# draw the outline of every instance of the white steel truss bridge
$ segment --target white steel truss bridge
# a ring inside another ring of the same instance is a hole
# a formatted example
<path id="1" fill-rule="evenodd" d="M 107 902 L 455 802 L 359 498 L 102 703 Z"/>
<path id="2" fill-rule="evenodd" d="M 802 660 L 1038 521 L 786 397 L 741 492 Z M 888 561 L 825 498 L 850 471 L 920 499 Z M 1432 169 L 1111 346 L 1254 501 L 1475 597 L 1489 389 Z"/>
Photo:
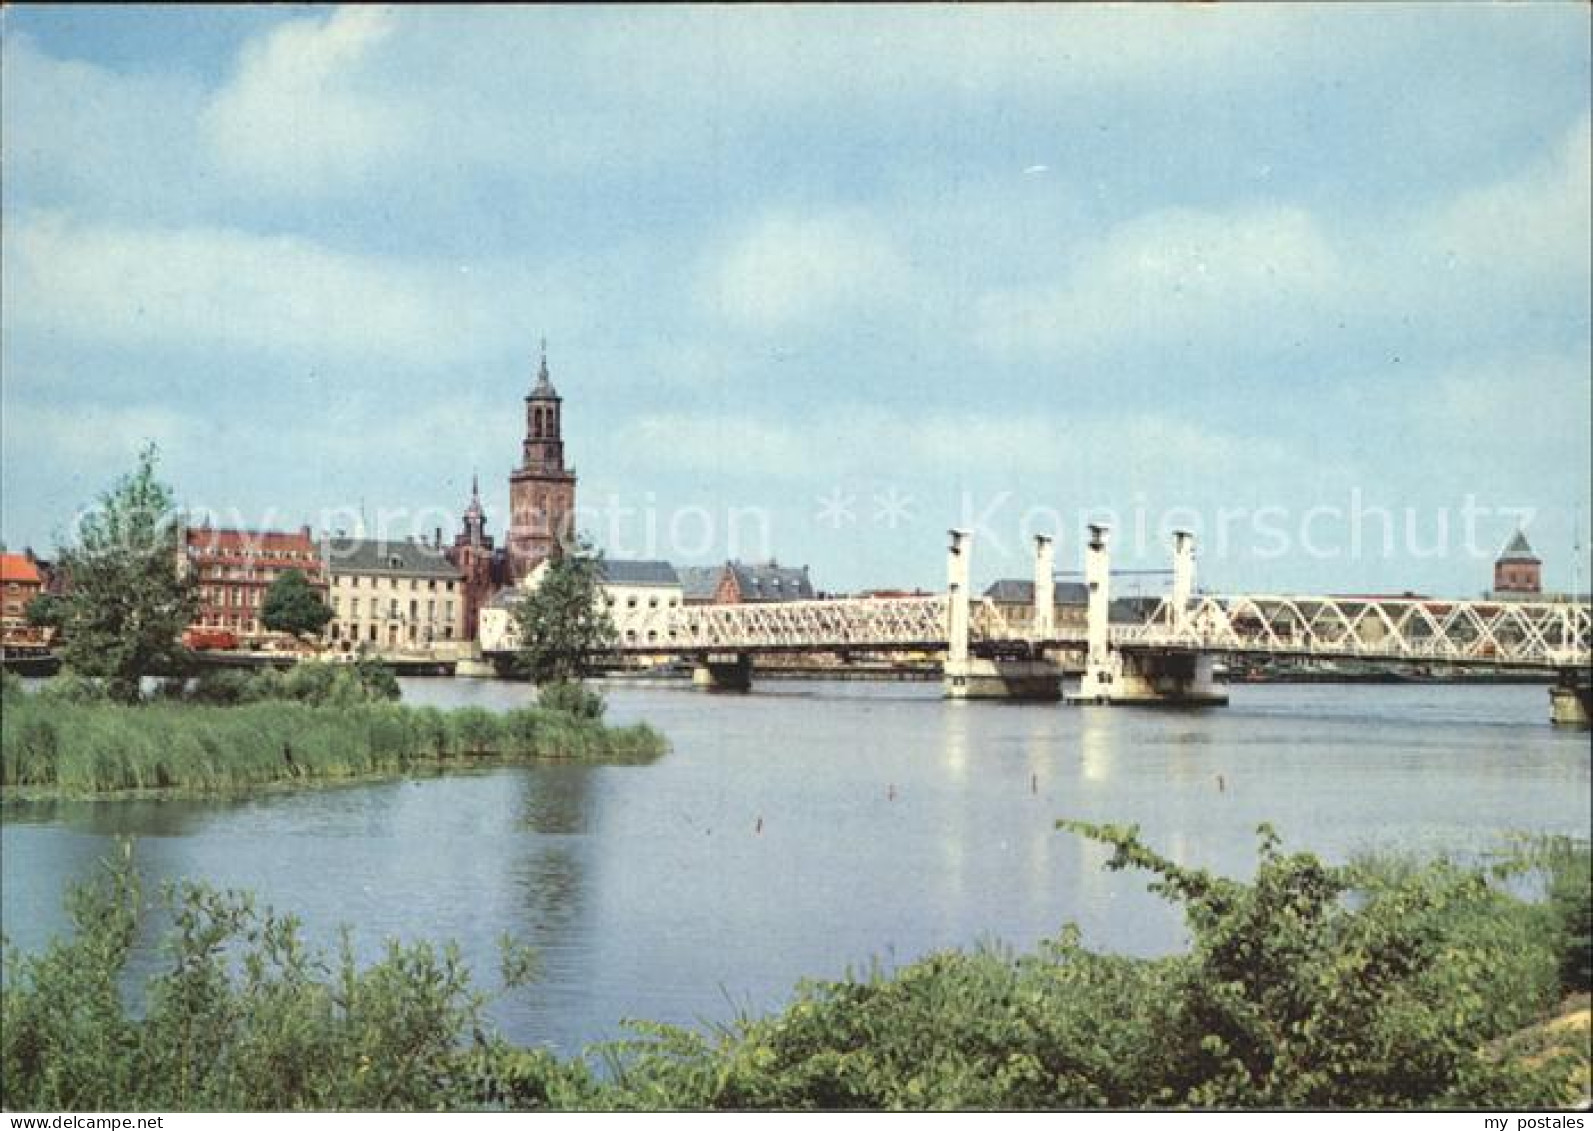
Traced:
<path id="1" fill-rule="evenodd" d="M 1114 624 L 1107 633 L 1115 650 L 1164 649 L 1243 656 L 1336 657 L 1384 661 L 1430 662 L 1461 666 L 1560 669 L 1589 664 L 1593 622 L 1588 606 L 1562 602 L 1534 602 L 1252 595 L 1228 596 L 1193 596 L 1181 614 L 1173 599 L 1164 597 L 1142 624 Z M 944 593 L 926 596 L 682 607 L 671 622 L 668 643 L 631 646 L 624 651 L 688 654 L 948 651 L 950 599 Z M 974 652 L 1081 650 L 1088 644 L 1083 628 L 1061 632 L 1044 627 L 1029 610 L 1008 611 L 984 601 L 970 606 L 969 645 Z"/>
<path id="2" fill-rule="evenodd" d="M 1470 667 L 1501 667 L 1557 670 L 1589 666 L 1593 625 L 1588 605 L 1568 602 L 1249 595 L 1238 596 L 1201 595 L 1181 609 L 1169 598 L 1160 602 L 1143 625 L 1113 626 L 1109 636 L 1117 649 L 1169 648 L 1243 656 L 1334 657 L 1433 663 Z"/>

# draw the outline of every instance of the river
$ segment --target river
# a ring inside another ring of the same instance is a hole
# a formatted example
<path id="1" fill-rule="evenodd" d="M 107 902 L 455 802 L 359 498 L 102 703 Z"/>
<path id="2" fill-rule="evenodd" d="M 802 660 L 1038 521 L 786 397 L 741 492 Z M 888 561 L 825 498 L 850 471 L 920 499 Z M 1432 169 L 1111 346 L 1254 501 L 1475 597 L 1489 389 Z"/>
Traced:
<path id="1" fill-rule="evenodd" d="M 1246 875 L 1254 869 L 1255 826 L 1271 821 L 1286 843 L 1339 861 L 1366 849 L 1485 851 L 1515 830 L 1587 834 L 1590 820 L 1588 737 L 1550 728 L 1543 686 L 1235 686 L 1231 707 L 1197 712 L 941 702 L 936 684 L 769 683 L 744 696 L 610 685 L 611 720 L 646 720 L 668 735 L 673 751 L 651 766 L 531 766 L 224 801 L 9 804 L 0 815 L 0 919 L 13 944 L 34 949 L 63 927 L 62 890 L 130 835 L 148 890 L 177 877 L 254 890 L 264 902 L 301 916 L 312 939 L 330 946 L 347 923 L 363 956 L 376 956 L 385 938 L 456 940 L 484 985 L 495 983 L 498 936 L 507 933 L 535 945 L 543 958 L 539 983 L 495 1003 L 492 1017 L 511 1038 L 570 1051 L 620 1033 L 624 1017 L 696 1023 L 779 1007 L 796 982 L 992 940 L 1022 950 L 1074 922 L 1094 948 L 1144 955 L 1174 951 L 1186 941 L 1178 913 L 1144 891 L 1144 877 L 1104 872 L 1105 849 L 1053 828 L 1057 817 L 1140 824 L 1150 844 L 1183 862 Z M 505 708 L 533 697 L 526 685 L 464 680 L 403 680 L 406 702 Z M 139 947 L 138 972 L 158 966 L 152 921 Z"/>

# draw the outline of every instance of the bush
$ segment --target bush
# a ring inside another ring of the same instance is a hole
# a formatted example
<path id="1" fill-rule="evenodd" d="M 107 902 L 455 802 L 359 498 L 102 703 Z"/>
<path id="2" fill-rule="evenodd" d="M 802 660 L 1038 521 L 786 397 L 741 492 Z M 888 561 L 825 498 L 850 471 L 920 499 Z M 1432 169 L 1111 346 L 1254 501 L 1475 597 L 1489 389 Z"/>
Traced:
<path id="1" fill-rule="evenodd" d="M 0 1106 L 8 1110 L 379 1110 L 460 1107 L 475 1104 L 484 1038 L 465 1044 L 479 1028 L 485 1003 L 453 947 L 389 944 L 383 960 L 366 969 L 357 968 L 347 936 L 335 960 L 307 948 L 294 919 L 256 910 L 251 897 L 191 884 L 168 889 L 161 898 L 174 924 L 168 944 L 171 964 L 149 984 L 141 1016 L 126 1011 L 119 988 L 139 921 L 140 891 L 129 856 L 123 856 L 97 885 L 76 889 L 69 900 L 74 934 L 33 957 L 5 951 L 6 977 L 0 994 Z M 523 951 L 506 948 L 505 988 L 524 985 L 532 967 Z"/>
<path id="2" fill-rule="evenodd" d="M 1265 830 L 1256 878 L 1247 884 L 1179 866 L 1144 847 L 1133 828 L 1067 826 L 1115 849 L 1110 866 L 1148 869 L 1155 890 L 1184 906 L 1193 939 L 1189 953 L 1149 961 L 1090 953 L 1071 929 L 1027 956 L 994 948 L 935 954 L 896 971 L 800 985 L 784 1011 L 705 1032 L 637 1022 L 630 1037 L 568 1062 L 482 1032 L 483 999 L 451 948 L 390 944 L 382 961 L 360 970 L 347 940 L 333 960 L 307 949 L 293 919 L 257 912 L 249 897 L 185 884 L 164 897 L 174 924 L 165 967 L 134 1012 L 120 993 L 138 923 L 137 877 L 125 857 L 72 899 L 73 935 L 28 958 L 7 949 L 0 991 L 0 1105 L 9 1110 L 170 1110 L 487 1108 L 641 1110 L 775 1109 L 1022 1110 L 1069 1108 L 1528 1108 L 1571 1104 L 1586 1087 L 1586 1047 L 1574 1074 L 1558 1047 L 1517 1032 L 1555 998 L 1555 946 L 1541 936 L 1548 905 L 1527 904 L 1495 886 L 1485 872 L 1441 862 L 1329 868 L 1309 854 L 1285 855 Z M 507 948 L 503 984 L 524 985 L 532 969 L 528 954 Z"/>
<path id="3" fill-rule="evenodd" d="M 589 689 L 576 681 L 549 683 L 540 688 L 538 694 L 538 705 L 544 709 L 563 712 L 582 719 L 595 720 L 601 719 L 606 710 L 606 701 L 600 693 Z"/>

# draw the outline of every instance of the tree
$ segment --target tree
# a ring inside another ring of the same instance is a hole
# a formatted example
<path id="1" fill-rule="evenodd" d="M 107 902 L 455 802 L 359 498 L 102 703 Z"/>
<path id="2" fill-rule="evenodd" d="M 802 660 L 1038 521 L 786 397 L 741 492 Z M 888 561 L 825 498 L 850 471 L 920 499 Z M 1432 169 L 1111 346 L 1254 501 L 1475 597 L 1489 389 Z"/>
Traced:
<path id="1" fill-rule="evenodd" d="M 518 604 L 514 613 L 522 643 L 516 657 L 516 666 L 538 684 L 558 684 L 576 680 L 589 670 L 591 656 L 612 647 L 618 636 L 601 596 L 601 558 L 583 544 L 573 553 L 562 555 L 549 563 L 539 585 Z"/>
<path id="2" fill-rule="evenodd" d="M 27 603 L 24 613 L 27 622 L 31 627 L 58 629 L 62 626 L 65 610 L 65 603 L 57 594 L 41 593 Z"/>
<path id="3" fill-rule="evenodd" d="M 156 478 L 157 449 L 151 444 L 140 453 L 136 468 L 101 496 L 98 508 L 83 515 L 78 528 L 79 544 L 63 551 L 63 563 L 72 578 L 72 589 L 64 598 L 62 661 L 78 675 L 103 679 L 109 696 L 125 702 L 138 702 L 142 677 L 177 667 L 184 654 L 179 637 L 198 609 L 194 583 L 181 568 L 181 526 L 170 488 Z"/>
<path id="4" fill-rule="evenodd" d="M 261 622 L 267 630 L 289 633 L 297 638 L 318 635 L 335 615 L 300 570 L 288 570 L 279 576 L 268 589 L 261 608 Z"/>

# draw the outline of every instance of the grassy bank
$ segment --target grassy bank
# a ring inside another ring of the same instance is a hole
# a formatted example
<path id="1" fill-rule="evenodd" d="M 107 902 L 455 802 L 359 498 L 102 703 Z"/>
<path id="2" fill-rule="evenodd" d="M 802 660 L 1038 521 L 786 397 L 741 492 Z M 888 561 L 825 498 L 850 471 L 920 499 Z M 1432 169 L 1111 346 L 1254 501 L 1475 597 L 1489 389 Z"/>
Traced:
<path id="1" fill-rule="evenodd" d="M 224 794 L 283 784 L 315 784 L 533 759 L 636 762 L 650 760 L 666 750 L 664 738 L 646 726 L 613 727 L 563 711 L 527 707 L 500 714 L 470 707 L 446 710 L 387 702 L 359 702 L 328 705 L 280 700 L 214 706 L 185 702 L 156 702 L 136 707 L 27 695 L 7 695 L 0 732 L 0 787 L 7 797 L 104 797 L 156 791 L 191 794 Z"/>
<path id="2" fill-rule="evenodd" d="M 634 1040 L 603 1045 L 574 1060 L 516 1046 L 484 1031 L 484 997 L 451 949 L 392 944 L 381 963 L 356 969 L 349 946 L 333 959 L 305 947 L 294 920 L 258 911 L 247 897 L 184 886 L 166 894 L 176 922 L 163 972 L 149 984 L 142 1009 L 130 1010 L 121 988 L 142 904 L 134 871 L 124 859 L 73 897 L 74 934 L 35 956 L 9 955 L 0 1000 L 0 1105 L 9 1110 L 485 1109 L 658 1110 L 1204 1108 L 1513 1109 L 1586 1103 L 1589 1066 L 1584 998 L 1562 1005 L 1587 974 L 1587 844 L 1561 845 L 1531 861 L 1551 897 L 1525 901 L 1493 871 L 1439 862 L 1326 866 L 1308 854 L 1283 855 L 1268 835 L 1254 881 L 1245 883 L 1178 866 L 1147 849 L 1130 830 L 1073 826 L 1116 849 L 1112 866 L 1150 870 L 1154 889 L 1184 907 L 1192 941 L 1187 953 L 1149 961 L 1090 952 L 1070 930 L 1031 954 L 945 951 L 891 972 L 799 986 L 785 1010 L 706 1033 L 639 1023 Z M 509 990 L 524 984 L 532 967 L 524 953 L 507 947 L 502 981 Z"/>

